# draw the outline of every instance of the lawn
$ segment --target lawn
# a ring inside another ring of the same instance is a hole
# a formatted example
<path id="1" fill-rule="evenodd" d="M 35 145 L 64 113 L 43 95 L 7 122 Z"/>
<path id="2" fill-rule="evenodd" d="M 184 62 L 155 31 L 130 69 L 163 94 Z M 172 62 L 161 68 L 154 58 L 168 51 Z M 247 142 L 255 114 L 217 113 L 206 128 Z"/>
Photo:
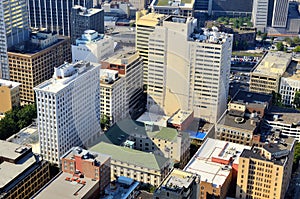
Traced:
<path id="1" fill-rule="evenodd" d="M 262 53 L 253 53 L 242 51 L 233 51 L 232 54 L 234 56 L 247 56 L 260 57 L 264 54 Z"/>

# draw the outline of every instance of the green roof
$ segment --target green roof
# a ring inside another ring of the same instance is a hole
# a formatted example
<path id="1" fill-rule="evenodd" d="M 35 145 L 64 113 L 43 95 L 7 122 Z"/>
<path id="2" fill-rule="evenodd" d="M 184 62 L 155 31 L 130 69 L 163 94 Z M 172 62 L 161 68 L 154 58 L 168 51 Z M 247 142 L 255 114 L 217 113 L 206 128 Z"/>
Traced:
<path id="1" fill-rule="evenodd" d="M 150 153 L 140 151 L 111 144 L 103 142 L 100 142 L 100 143 L 90 148 L 89 150 L 92 151 L 103 154 L 110 155 L 112 160 L 116 160 L 143 167 L 156 170 L 161 170 L 169 159 L 162 156 Z"/>
<path id="2" fill-rule="evenodd" d="M 156 6 L 169 6 L 169 1 L 173 2 L 171 1 L 173 0 L 157 0 L 157 2 Z M 192 0 L 181 0 L 181 4 L 191 4 Z"/>
<path id="3" fill-rule="evenodd" d="M 161 139 L 169 141 L 175 141 L 177 137 L 178 133 L 176 129 L 165 127 L 163 127 L 154 137 L 158 139 Z"/>

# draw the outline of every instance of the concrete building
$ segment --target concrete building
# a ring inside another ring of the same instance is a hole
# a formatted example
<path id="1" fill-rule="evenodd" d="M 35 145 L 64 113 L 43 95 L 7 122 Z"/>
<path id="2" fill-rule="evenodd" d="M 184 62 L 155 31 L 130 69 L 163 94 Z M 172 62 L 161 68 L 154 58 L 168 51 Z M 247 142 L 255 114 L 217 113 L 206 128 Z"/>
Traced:
<path id="1" fill-rule="evenodd" d="M 104 190 L 106 186 L 110 183 L 111 159 L 109 156 L 101 154 L 93 153 L 89 151 L 85 150 L 80 147 L 72 147 L 67 153 L 63 155 L 61 159 L 62 165 L 62 170 L 64 173 L 68 173 L 73 175 L 73 177 L 81 177 L 83 176 L 88 179 L 93 179 L 99 182 L 98 187 L 96 192 L 100 192 L 100 194 L 104 194 Z"/>
<path id="2" fill-rule="evenodd" d="M 265 120 L 265 124 L 269 127 L 270 127 L 271 131 L 278 133 L 282 134 L 281 135 L 294 138 L 295 140 L 299 142 L 300 140 L 300 127 L 299 123 L 300 119 L 300 115 L 298 110 L 289 108 L 283 108 L 273 106 L 266 116 Z"/>
<path id="3" fill-rule="evenodd" d="M 266 26 L 267 28 L 268 20 L 268 14 L 269 4 L 269 0 L 253 0 L 253 7 L 251 20 L 253 24 L 254 27 L 259 31 L 265 32 Z"/>
<path id="4" fill-rule="evenodd" d="M 1 36 L 0 45 L 0 78 L 10 80 L 9 73 L 9 69 L 7 53 L 7 49 L 21 42 L 28 40 L 29 36 L 29 31 L 28 14 L 26 4 L 26 0 L 13 1 L 9 0 L 2 0 L 0 3 L 0 38 Z"/>
<path id="5" fill-rule="evenodd" d="M 104 11 L 103 9 L 93 8 L 88 9 L 88 8 L 76 5 L 72 8 L 71 15 L 71 35 L 70 33 L 71 39 L 71 43 L 74 44 L 76 43 L 76 39 L 81 37 L 85 30 L 94 30 L 99 33 L 104 34 Z"/>
<path id="6" fill-rule="evenodd" d="M 70 36 L 71 34 L 71 11 L 73 6 L 78 5 L 88 8 L 92 8 L 95 5 L 97 5 L 97 1 L 91 0 L 28 0 L 28 4 L 29 17 L 30 27 L 39 29 L 44 28 L 49 31 L 54 32 L 59 35 Z M 83 32 L 79 33 L 82 34 Z"/>
<path id="7" fill-rule="evenodd" d="M 216 122 L 225 111 L 229 87 L 230 61 L 232 46 L 232 35 L 219 32 L 216 27 L 211 31 L 204 29 L 202 33 L 197 34 L 193 33 L 197 23 L 196 19 L 190 17 L 170 16 L 163 20 L 162 24 L 156 26 L 154 30 L 149 36 L 148 68 L 147 107 L 149 111 L 158 113 L 164 115 L 171 115 L 179 109 L 190 111 L 194 110 L 194 115 L 212 122 Z"/>
<path id="8" fill-rule="evenodd" d="M 111 144 L 105 142 L 101 142 L 88 150 L 93 151 L 98 153 L 105 154 L 111 156 L 111 179 L 115 180 L 116 176 L 123 176 L 131 178 L 142 183 L 148 183 L 155 186 L 158 186 L 168 173 L 171 165 L 171 160 L 162 156 L 150 153 L 144 152 L 126 147 L 119 146 Z"/>
<path id="9" fill-rule="evenodd" d="M 286 105 L 290 106 L 294 104 L 295 93 L 300 91 L 300 65 L 293 61 L 291 63 L 284 74 L 283 75 L 280 80 L 279 94 L 282 96 L 281 100 L 284 105 Z"/>
<path id="10" fill-rule="evenodd" d="M 245 145 L 250 146 L 257 144 L 259 144 L 260 140 L 260 124 L 265 114 L 269 108 L 272 101 L 272 96 L 263 94 L 244 91 L 239 90 L 233 98 L 228 104 L 228 108 L 217 123 L 215 129 L 215 138 L 218 139 L 231 142 Z"/>
<path id="11" fill-rule="evenodd" d="M 100 63 L 100 61 L 112 55 L 114 51 L 114 42 L 112 38 L 112 37 L 106 35 L 100 34 L 97 31 L 93 30 L 85 30 L 81 37 L 81 38 L 76 39 L 76 44 L 72 46 L 72 62 L 76 62 L 82 60 L 88 61 L 91 62 Z"/>
<path id="12" fill-rule="evenodd" d="M 199 190 L 199 185 L 201 176 L 197 176 L 194 174 L 177 169 L 173 169 L 155 191 L 153 195 L 153 198 L 158 199 L 166 199 L 171 198 L 182 199 L 187 198 L 194 199 L 198 198 Z"/>
<path id="13" fill-rule="evenodd" d="M 170 2 L 169 2 L 162 0 L 153 0 L 150 5 L 149 7 L 152 9 L 152 13 L 153 12 L 166 15 L 175 15 L 191 17 L 194 16 L 194 6 L 195 0 L 191 0 L 185 1 L 178 0 Z"/>
<path id="14" fill-rule="evenodd" d="M 249 198 L 256 198 L 260 199 L 271 198 L 284 198 L 286 192 L 291 178 L 294 150 L 294 146 L 295 142 L 293 138 L 288 138 L 284 139 L 280 138 L 276 138 L 272 142 L 271 140 L 261 148 L 255 147 L 248 149 L 244 149 L 239 158 L 238 173 L 236 193 L 236 198 L 244 199 Z"/>
<path id="15" fill-rule="evenodd" d="M 273 14 L 272 21 L 272 27 L 277 28 L 286 28 L 288 15 L 289 0 L 274 0 L 274 6 L 272 14 Z"/>
<path id="16" fill-rule="evenodd" d="M 130 178 L 125 177 L 123 176 L 119 176 L 116 180 L 111 182 L 105 189 L 105 195 L 100 198 L 107 199 L 117 198 L 120 199 L 133 199 L 137 198 L 138 192 L 140 191 L 138 191 L 140 183 Z"/>
<path id="17" fill-rule="evenodd" d="M 147 14 L 147 11 L 143 10 L 136 13 L 136 49 L 139 53 L 140 55 L 143 59 L 143 82 L 144 84 L 148 84 L 148 62 L 149 42 L 149 37 L 150 33 L 154 31 L 155 26 L 161 23 L 162 23 L 162 19 L 166 16 L 162 14 L 152 13 Z"/>
<path id="18" fill-rule="evenodd" d="M 142 112 L 145 108 L 145 103 L 143 100 L 143 64 L 142 59 L 137 52 L 131 51 L 123 51 L 120 53 L 110 57 L 102 62 L 102 68 L 100 85 L 101 89 L 101 114 L 104 114 L 110 117 L 111 123 L 114 123 L 126 117 L 130 117 L 136 119 Z"/>
<path id="19" fill-rule="evenodd" d="M 10 80 L 21 83 L 20 88 L 20 99 L 22 104 L 35 103 L 35 97 L 33 88 L 44 81 L 50 79 L 53 73 L 53 69 L 58 66 L 64 63 L 64 61 L 71 61 L 70 42 L 68 38 L 64 37 L 58 37 L 57 35 L 47 32 L 36 32 L 31 35 L 31 40 L 15 46 L 9 49 L 8 55 L 10 71 Z"/>
<path id="20" fill-rule="evenodd" d="M 20 145 L 0 140 L 0 145 L 0 199 L 29 199 L 36 192 L 47 183 L 50 179 L 50 174 L 49 163 L 43 160 L 40 156 L 33 154 L 31 148 L 23 145 Z"/>
<path id="21" fill-rule="evenodd" d="M 129 0 L 129 2 L 131 5 L 132 6 L 138 10 L 143 10 L 145 7 L 148 1 L 144 0 Z"/>
<path id="22" fill-rule="evenodd" d="M 41 153 L 46 160 L 59 165 L 61 156 L 74 146 L 90 146 L 98 136 L 100 129 L 100 93 L 99 76 L 100 64 L 80 61 L 72 64 L 66 63 L 54 69 L 53 79 L 46 81 L 34 88 L 36 94 L 38 118 L 38 126 L 39 132 Z"/>
<path id="23" fill-rule="evenodd" d="M 187 162 L 189 158 L 189 152 L 190 142 L 188 133 L 184 132 L 177 131 L 176 129 L 165 127 L 161 127 L 151 124 L 146 124 L 129 119 L 124 119 L 114 125 L 106 132 L 100 137 L 100 141 L 114 144 L 120 146 L 125 146 L 142 151 L 149 152 L 163 156 L 167 158 L 171 158 L 174 162 L 179 163 L 182 168 Z"/>
<path id="24" fill-rule="evenodd" d="M 242 153 L 243 149 L 250 149 L 250 147 L 242 145 L 224 141 L 208 138 L 202 145 L 193 157 L 189 162 L 184 169 L 184 171 L 199 175 L 201 180 L 199 184 L 198 184 L 200 192 L 199 197 L 205 199 L 212 198 L 216 197 L 221 199 L 225 199 L 230 185 L 232 183 L 234 184 L 236 179 L 237 173 L 239 166 L 239 158 Z"/>
<path id="25" fill-rule="evenodd" d="M 285 72 L 290 63 L 292 59 L 292 54 L 282 52 L 278 51 L 279 52 L 269 52 L 261 59 L 250 73 L 250 91 L 253 92 L 271 94 L 272 92 L 273 91 L 277 93 L 279 92 L 279 89 L 280 79 Z"/>
<path id="26" fill-rule="evenodd" d="M 208 11 L 209 15 L 211 15 L 215 17 L 221 16 L 236 17 L 246 17 L 251 16 L 252 12 L 253 4 L 253 0 L 208 0 L 206 1 L 211 1 L 211 10 Z"/>
<path id="27" fill-rule="evenodd" d="M 2 115 L 6 112 L 10 110 L 14 107 L 20 106 L 20 88 L 19 90 L 20 83 L 15 82 L 7 80 L 1 79 L 0 80 L 0 115 Z"/>

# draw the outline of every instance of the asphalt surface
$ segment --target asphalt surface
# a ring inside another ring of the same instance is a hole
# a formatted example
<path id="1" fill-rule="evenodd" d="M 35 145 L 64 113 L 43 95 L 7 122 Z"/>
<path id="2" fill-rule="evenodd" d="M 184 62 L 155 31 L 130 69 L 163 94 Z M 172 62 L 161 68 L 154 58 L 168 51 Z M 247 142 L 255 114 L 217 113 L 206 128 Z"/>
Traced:
<path id="1" fill-rule="evenodd" d="M 248 73 L 236 73 L 230 78 L 229 91 L 229 96 L 232 98 L 239 89 L 242 90 L 249 91 L 249 85 L 250 77 L 246 75 Z"/>

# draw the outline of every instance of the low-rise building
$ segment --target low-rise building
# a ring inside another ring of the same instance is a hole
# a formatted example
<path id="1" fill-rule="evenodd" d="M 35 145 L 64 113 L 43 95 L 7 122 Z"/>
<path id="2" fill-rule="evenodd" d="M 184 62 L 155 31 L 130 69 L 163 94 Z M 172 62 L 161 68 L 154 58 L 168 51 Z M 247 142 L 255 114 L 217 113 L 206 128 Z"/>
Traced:
<path id="1" fill-rule="evenodd" d="M 105 195 L 102 197 L 100 198 L 107 199 L 113 199 L 111 198 L 120 199 L 133 199 L 137 198 L 138 190 L 140 183 L 130 178 L 129 178 L 122 176 L 118 176 L 116 180 L 112 181 L 105 189 Z"/>
<path id="2" fill-rule="evenodd" d="M 194 114 L 193 111 L 190 111 L 178 110 L 169 118 L 167 122 L 167 126 L 172 128 L 176 128 L 176 129 L 184 131 L 188 129 L 189 125 L 193 122 L 194 118 Z"/>
<path id="3" fill-rule="evenodd" d="M 175 15 L 173 14 L 184 16 L 188 16 L 190 17 L 194 15 L 194 6 L 195 0 L 189 0 L 185 1 L 177 0 L 169 2 L 170 1 L 158 0 L 152 0 L 151 5 L 150 3 L 150 8 L 156 13 L 168 15 Z"/>
<path id="4" fill-rule="evenodd" d="M 290 63 L 292 59 L 292 54 L 278 51 L 279 52 L 267 52 L 250 73 L 250 91 L 252 92 L 256 92 L 269 94 L 273 91 L 277 93 L 279 92 L 279 89 L 280 79 L 286 70 Z"/>
<path id="5" fill-rule="evenodd" d="M 114 144 L 120 146 L 127 146 L 131 148 L 136 149 L 141 151 L 150 152 L 172 159 L 176 162 L 182 167 L 188 162 L 190 152 L 189 148 L 190 146 L 189 133 L 179 131 L 173 128 L 164 127 L 160 127 L 152 124 L 146 124 L 129 119 L 125 119 L 115 124 L 106 132 L 100 137 L 100 140 L 105 142 Z"/>
<path id="6" fill-rule="evenodd" d="M 0 80 L 0 115 L 1 115 L 15 107 L 20 105 L 20 88 L 19 90 L 20 83 L 15 82 L 7 80 L 1 79 Z"/>
<path id="7" fill-rule="evenodd" d="M 63 156 L 61 161 L 62 163 L 62 172 L 60 173 L 45 186 L 35 194 L 33 198 L 49 199 L 52 198 L 99 198 L 100 194 L 104 194 L 104 189 L 110 182 L 110 162 L 111 160 L 109 156 L 92 152 L 85 150 L 80 147 L 73 147 Z"/>
<path id="8" fill-rule="evenodd" d="M 199 198 L 198 194 L 198 188 L 200 181 L 201 176 L 198 176 L 192 173 L 187 172 L 177 169 L 173 169 L 155 191 L 153 195 L 153 198 L 158 199 L 167 199 L 171 198 L 182 199 L 188 198 L 193 199 Z"/>
<path id="9" fill-rule="evenodd" d="M 201 180 L 199 184 L 200 188 L 199 187 L 200 192 L 199 196 L 204 199 L 208 198 L 217 197 L 221 199 L 225 198 L 229 188 L 231 182 L 235 182 L 236 177 L 239 164 L 239 157 L 244 149 L 250 149 L 250 147 L 244 145 L 208 138 L 202 145 L 193 157 L 189 162 L 183 170 L 201 176 Z"/>
<path id="10" fill-rule="evenodd" d="M 286 192 L 291 178 L 294 150 L 295 140 L 292 138 L 285 138 L 273 137 L 262 147 L 253 147 L 250 149 L 244 149 L 239 158 L 238 173 L 236 193 L 236 198 L 242 199 L 251 198 L 265 199 L 268 198 L 284 198 Z"/>
<path id="11" fill-rule="evenodd" d="M 111 144 L 105 142 L 101 142 L 88 150 L 93 151 L 98 153 L 105 154 L 111 156 L 111 179 L 115 180 L 116 176 L 123 176 L 128 177 L 140 182 L 144 183 L 148 183 L 155 186 L 158 186 L 168 173 L 171 165 L 171 160 L 162 156 L 156 154 L 144 152 L 126 147 L 119 146 Z"/>
<path id="12" fill-rule="evenodd" d="M 112 37 L 102 34 L 100 34 L 94 30 L 85 30 L 81 37 L 81 38 L 76 39 L 76 43 L 72 46 L 72 62 L 75 62 L 83 60 L 98 63 L 100 63 L 101 60 L 106 58 L 112 55 L 114 51 L 114 42 Z"/>
<path id="13" fill-rule="evenodd" d="M 42 187 L 50 180 L 50 174 L 49 163 L 43 160 L 40 156 L 33 154 L 31 148 L 26 146 L 13 143 L 5 141 L 0 141 L 0 198 L 3 199 L 27 199 L 29 198 Z"/>
<path id="14" fill-rule="evenodd" d="M 294 138 L 295 140 L 300 141 L 300 122 L 299 124 L 300 118 L 300 111 L 290 108 L 285 108 L 277 107 L 273 106 L 266 116 L 265 120 L 265 124 L 269 127 L 270 127 L 271 131 L 280 133 L 281 134 L 285 136 Z"/>

